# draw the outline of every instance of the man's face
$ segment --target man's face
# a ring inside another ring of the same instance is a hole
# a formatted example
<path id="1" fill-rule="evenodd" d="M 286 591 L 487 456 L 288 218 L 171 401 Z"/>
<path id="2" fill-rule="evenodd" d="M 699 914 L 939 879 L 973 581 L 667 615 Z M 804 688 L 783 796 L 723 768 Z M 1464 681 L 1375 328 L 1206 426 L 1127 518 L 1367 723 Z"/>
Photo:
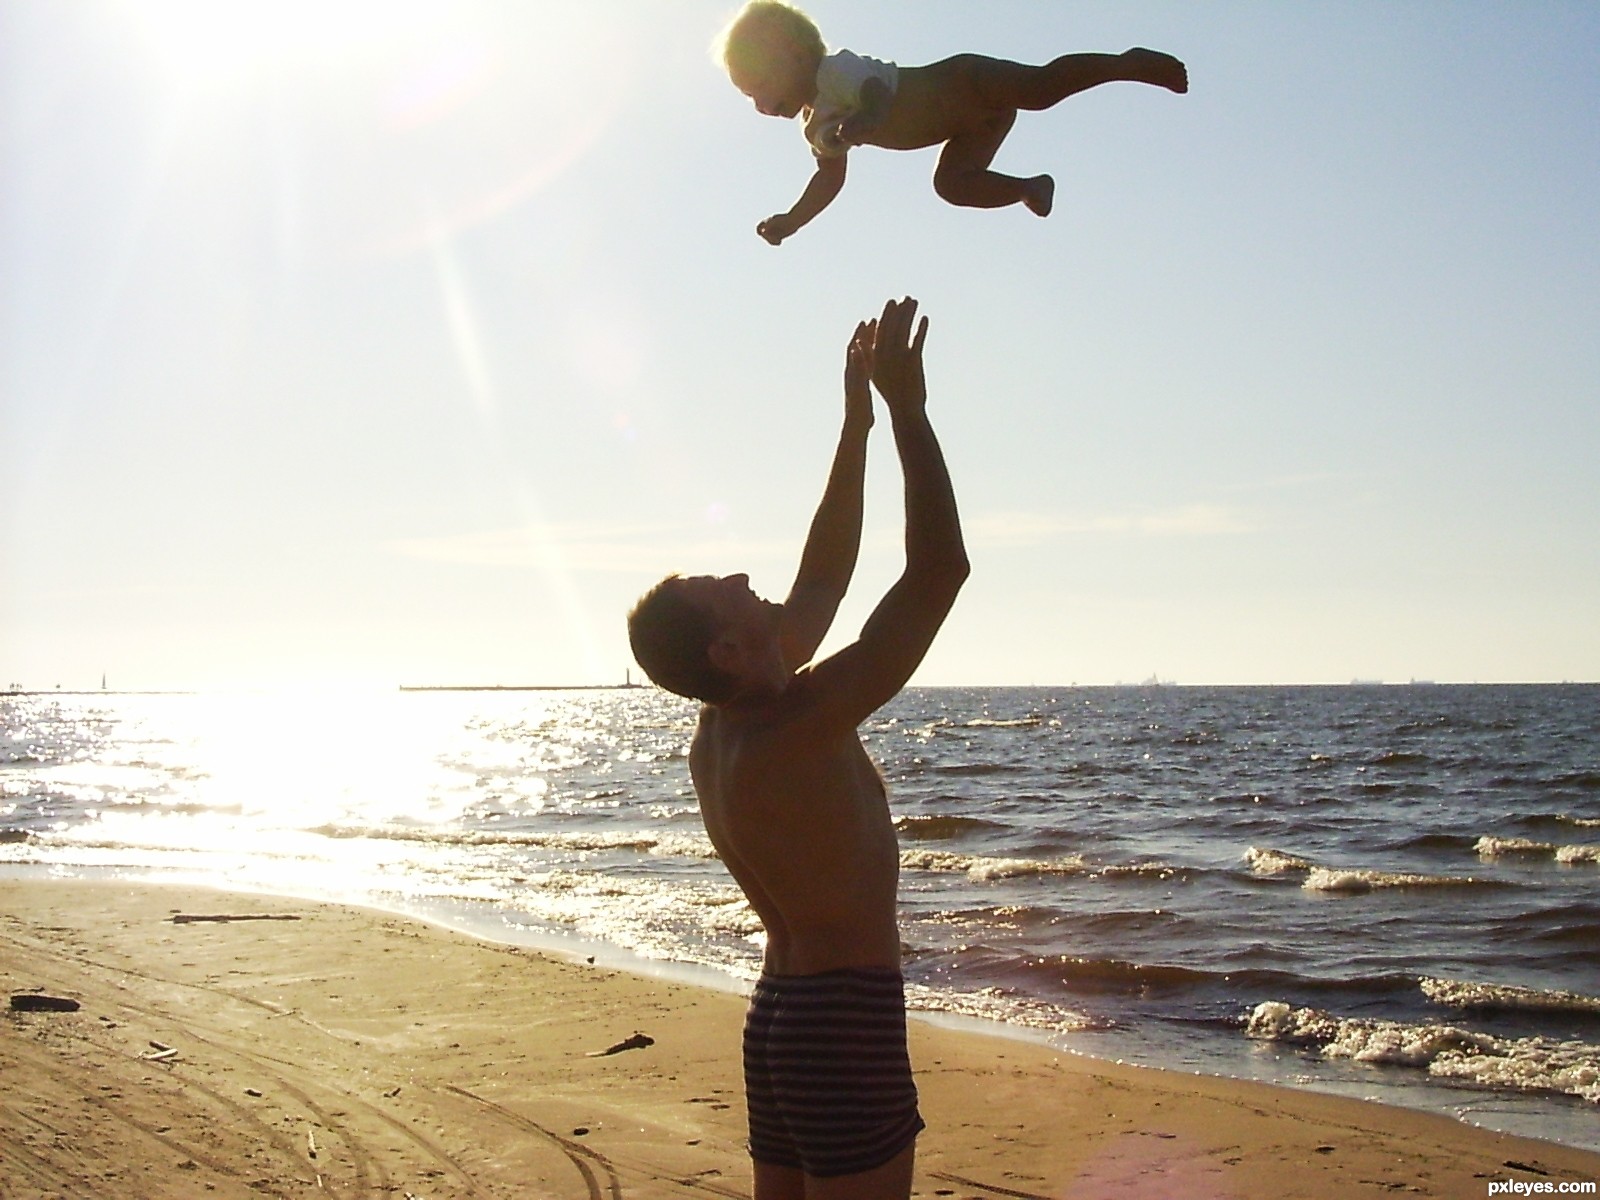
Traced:
<path id="1" fill-rule="evenodd" d="M 782 606 L 763 599 L 751 590 L 748 575 L 741 573 L 724 576 L 697 576 L 684 579 L 682 585 L 692 602 L 710 613 L 720 633 L 738 635 L 767 630 L 775 634 Z"/>
<path id="2" fill-rule="evenodd" d="M 779 630 L 783 610 L 781 605 L 762 599 L 751 589 L 747 575 L 741 573 L 727 576 L 698 576 L 684 579 L 681 584 L 691 602 L 710 614 L 716 633 L 714 641 L 723 649 L 713 648 L 713 661 L 745 682 L 766 689 L 781 689 L 784 672 Z"/>

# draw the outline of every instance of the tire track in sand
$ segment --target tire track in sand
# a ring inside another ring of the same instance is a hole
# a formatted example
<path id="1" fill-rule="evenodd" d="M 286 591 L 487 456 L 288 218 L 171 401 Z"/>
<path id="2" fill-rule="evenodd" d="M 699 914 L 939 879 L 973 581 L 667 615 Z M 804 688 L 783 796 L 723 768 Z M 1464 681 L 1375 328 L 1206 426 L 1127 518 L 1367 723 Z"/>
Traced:
<path id="1" fill-rule="evenodd" d="M 614 1161 L 589 1147 L 560 1135 L 532 1120 L 476 1093 L 454 1085 L 445 1085 L 444 1089 L 489 1110 L 508 1123 L 546 1138 L 560 1149 L 580 1172 L 589 1188 L 589 1200 L 625 1200 L 622 1168 L 652 1182 L 663 1183 L 689 1194 L 707 1193 L 737 1200 L 747 1200 L 744 1193 L 700 1179 L 684 1178 L 645 1162 L 618 1159 Z M 606 1183 L 604 1193 L 589 1163 L 599 1166 L 606 1174 Z"/>

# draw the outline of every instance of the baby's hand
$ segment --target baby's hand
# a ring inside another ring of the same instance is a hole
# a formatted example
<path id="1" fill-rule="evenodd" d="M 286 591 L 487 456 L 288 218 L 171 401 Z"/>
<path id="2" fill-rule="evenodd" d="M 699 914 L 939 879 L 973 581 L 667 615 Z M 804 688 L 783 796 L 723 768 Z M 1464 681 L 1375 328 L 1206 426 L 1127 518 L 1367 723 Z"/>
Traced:
<path id="1" fill-rule="evenodd" d="M 847 134 L 847 120 L 842 120 L 820 131 L 818 148 L 826 155 L 831 157 L 846 153 L 854 144 Z"/>
<path id="2" fill-rule="evenodd" d="M 758 224 L 756 233 L 773 246 L 777 246 L 787 237 L 795 232 L 796 226 L 787 214 L 777 214 Z"/>

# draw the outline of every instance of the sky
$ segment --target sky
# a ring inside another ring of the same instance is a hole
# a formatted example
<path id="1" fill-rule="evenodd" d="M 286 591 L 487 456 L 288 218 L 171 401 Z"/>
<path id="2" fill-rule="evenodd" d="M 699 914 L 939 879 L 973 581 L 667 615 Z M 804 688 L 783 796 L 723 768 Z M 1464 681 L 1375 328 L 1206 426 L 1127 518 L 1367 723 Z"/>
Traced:
<path id="1" fill-rule="evenodd" d="M 965 521 L 973 574 L 915 684 L 1482 682 L 1600 680 L 1600 5 L 1590 3 L 1138 2 L 815 0 L 810 10 L 830 45 L 914 66 L 966 51 L 1038 63 L 1062 53 L 1155 46 L 1187 61 L 1191 93 L 1112 83 L 1019 118 L 994 166 L 1058 179 L 1053 215 L 951 208 L 929 185 L 937 153 L 858 149 L 834 206 L 776 249 L 753 231 L 796 199 L 811 170 L 798 124 L 760 116 L 720 73 L 709 46 L 735 6 L 707 0 L 270 0 L 0 0 L 0 688 L 166 688 L 619 683 L 631 667 L 623 615 L 661 574 L 748 571 L 762 595 L 785 593 L 838 436 L 844 347 L 857 321 L 906 294 L 927 313 L 929 402 Z M 873 430 L 862 563 L 823 654 L 847 644 L 902 567 L 900 481 L 886 419 Z"/>

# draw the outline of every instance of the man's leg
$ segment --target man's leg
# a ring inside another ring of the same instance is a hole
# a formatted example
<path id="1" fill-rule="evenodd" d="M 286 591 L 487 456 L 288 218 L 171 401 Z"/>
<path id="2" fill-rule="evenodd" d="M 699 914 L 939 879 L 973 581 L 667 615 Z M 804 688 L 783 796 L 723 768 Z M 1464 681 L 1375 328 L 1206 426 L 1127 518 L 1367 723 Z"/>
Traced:
<path id="1" fill-rule="evenodd" d="M 878 1168 L 852 1175 L 823 1178 L 805 1177 L 804 1200 L 909 1200 L 913 1181 L 915 1146 L 914 1141 L 891 1160 Z"/>
<path id="2" fill-rule="evenodd" d="M 753 1160 L 754 1200 L 805 1200 L 808 1194 L 806 1178 L 798 1168 L 777 1166 Z"/>
<path id="3" fill-rule="evenodd" d="M 805 1200 L 805 1180 L 799 1166 L 777 1165 L 781 1162 L 799 1163 L 797 1152 L 790 1138 L 780 1132 L 783 1124 L 773 1086 L 768 1043 L 773 1023 L 779 1011 L 779 991 L 764 973 L 753 989 L 743 1035 L 743 1057 L 754 1181 L 754 1200 Z"/>

